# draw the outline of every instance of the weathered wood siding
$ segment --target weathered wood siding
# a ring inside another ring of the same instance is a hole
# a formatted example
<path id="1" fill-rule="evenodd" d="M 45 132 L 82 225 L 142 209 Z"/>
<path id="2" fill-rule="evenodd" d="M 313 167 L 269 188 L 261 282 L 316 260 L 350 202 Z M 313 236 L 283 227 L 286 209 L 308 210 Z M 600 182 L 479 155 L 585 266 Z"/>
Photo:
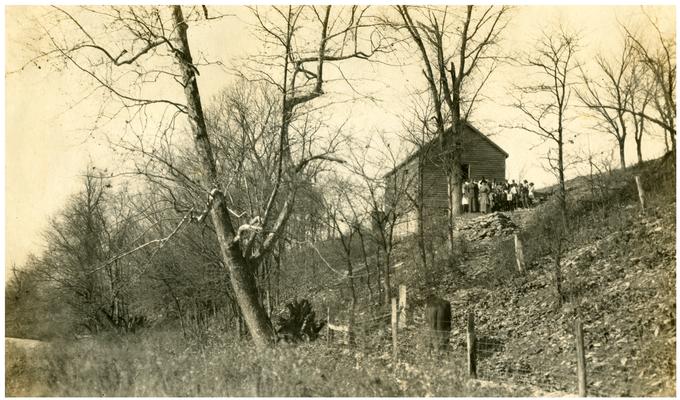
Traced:
<path id="1" fill-rule="evenodd" d="M 463 145 L 464 151 L 462 157 L 462 163 L 470 165 L 470 178 L 475 181 L 480 180 L 483 176 L 488 181 L 495 179 L 498 181 L 505 179 L 505 155 L 486 139 L 474 132 L 467 126 L 463 138 Z"/>
<path id="2" fill-rule="evenodd" d="M 443 161 L 437 154 L 431 154 L 425 157 L 423 164 L 423 171 L 422 175 L 423 179 L 424 215 L 425 227 L 429 232 L 434 226 L 443 229 L 447 226 L 448 200 L 448 186 L 446 172 Z"/>

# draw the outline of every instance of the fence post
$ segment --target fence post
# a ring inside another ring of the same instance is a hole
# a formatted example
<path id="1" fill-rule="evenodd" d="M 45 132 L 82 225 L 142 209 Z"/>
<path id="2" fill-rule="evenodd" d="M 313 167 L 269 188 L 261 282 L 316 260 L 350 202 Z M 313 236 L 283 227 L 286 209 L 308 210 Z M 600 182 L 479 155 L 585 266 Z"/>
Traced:
<path id="1" fill-rule="evenodd" d="M 468 310 L 467 317 L 467 350 L 468 372 L 470 378 L 475 379 L 477 378 L 477 354 L 474 318 L 474 312 Z"/>
<path id="2" fill-rule="evenodd" d="M 326 336 L 327 341 L 327 345 L 330 345 L 331 337 L 332 332 L 330 326 L 331 322 L 330 311 L 330 307 L 327 307 L 327 324 L 326 322 L 327 330 L 327 338 Z"/>
<path id="3" fill-rule="evenodd" d="M 586 363 L 584 348 L 583 326 L 581 321 L 578 317 L 575 321 L 575 335 L 577 355 L 577 363 L 578 385 L 579 397 L 587 397 Z"/>
<path id="4" fill-rule="evenodd" d="M 520 274 L 524 274 L 525 266 L 523 252 L 523 246 L 521 240 L 517 234 L 514 235 L 515 252 L 516 258 L 517 268 Z"/>
<path id="5" fill-rule="evenodd" d="M 641 179 L 639 175 L 636 175 L 635 178 L 637 188 L 640 202 L 642 211 L 644 214 L 645 210 L 646 202 L 646 197 L 645 192 L 642 186 Z"/>
<path id="6" fill-rule="evenodd" d="M 407 320 L 407 314 L 406 310 L 407 306 L 407 289 L 405 285 L 399 285 L 399 320 L 398 322 L 399 326 L 403 327 L 407 326 L 408 321 Z"/>
<path id="7" fill-rule="evenodd" d="M 396 362 L 398 355 L 398 331 L 397 333 L 398 325 L 398 315 L 397 302 L 397 298 L 391 298 L 391 322 L 392 332 L 393 358 Z"/>

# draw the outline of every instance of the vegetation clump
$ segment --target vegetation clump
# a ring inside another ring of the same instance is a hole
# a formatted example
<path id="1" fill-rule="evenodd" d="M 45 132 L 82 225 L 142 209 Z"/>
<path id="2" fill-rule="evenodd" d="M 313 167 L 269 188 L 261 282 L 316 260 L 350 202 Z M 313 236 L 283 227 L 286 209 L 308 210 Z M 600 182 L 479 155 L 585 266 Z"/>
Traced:
<path id="1" fill-rule="evenodd" d="M 289 343 L 293 343 L 305 341 L 309 342 L 318 339 L 320 330 L 325 326 L 326 322 L 316 320 L 316 316 L 311 304 L 306 298 L 299 301 L 296 299 L 286 305 L 288 312 L 288 316 L 280 316 L 278 322 L 277 334 L 279 339 Z"/>

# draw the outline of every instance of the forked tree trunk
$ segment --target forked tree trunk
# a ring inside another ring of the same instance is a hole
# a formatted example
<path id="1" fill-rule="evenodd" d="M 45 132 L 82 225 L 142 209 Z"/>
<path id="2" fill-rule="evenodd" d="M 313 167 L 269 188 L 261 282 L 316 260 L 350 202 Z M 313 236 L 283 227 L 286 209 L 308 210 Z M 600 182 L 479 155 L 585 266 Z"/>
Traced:
<path id="1" fill-rule="evenodd" d="M 235 231 L 229 216 L 224 196 L 220 190 L 213 190 L 213 205 L 210 211 L 210 215 L 215 228 L 223 262 L 227 266 L 236 300 L 256 346 L 261 348 L 274 343 L 275 336 L 273 328 L 265 310 L 258 298 L 254 270 L 242 255 L 239 243 L 235 238 Z M 184 20 L 181 6 L 175 5 L 172 9 L 176 33 L 175 46 L 176 50 L 175 55 L 181 70 L 187 104 L 187 111 L 196 149 L 201 163 L 204 183 L 210 188 L 218 188 L 218 179 L 215 161 L 208 135 L 193 63 L 187 36 L 188 26 Z"/>

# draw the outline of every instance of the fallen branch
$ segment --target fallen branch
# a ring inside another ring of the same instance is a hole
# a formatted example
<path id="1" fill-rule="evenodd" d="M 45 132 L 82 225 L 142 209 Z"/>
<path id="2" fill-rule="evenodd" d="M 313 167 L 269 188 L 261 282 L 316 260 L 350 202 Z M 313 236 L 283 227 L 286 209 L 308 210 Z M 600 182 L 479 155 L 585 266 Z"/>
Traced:
<path id="1" fill-rule="evenodd" d="M 190 219 L 194 211 L 192 207 L 185 215 L 180 222 L 168 236 L 150 241 L 140 245 L 126 252 L 116 255 L 97 267 L 88 272 L 87 275 L 92 274 L 100 270 L 125 257 L 152 245 L 155 244 L 159 244 L 150 257 L 151 258 L 175 235 L 179 232 L 180 228 Z"/>

